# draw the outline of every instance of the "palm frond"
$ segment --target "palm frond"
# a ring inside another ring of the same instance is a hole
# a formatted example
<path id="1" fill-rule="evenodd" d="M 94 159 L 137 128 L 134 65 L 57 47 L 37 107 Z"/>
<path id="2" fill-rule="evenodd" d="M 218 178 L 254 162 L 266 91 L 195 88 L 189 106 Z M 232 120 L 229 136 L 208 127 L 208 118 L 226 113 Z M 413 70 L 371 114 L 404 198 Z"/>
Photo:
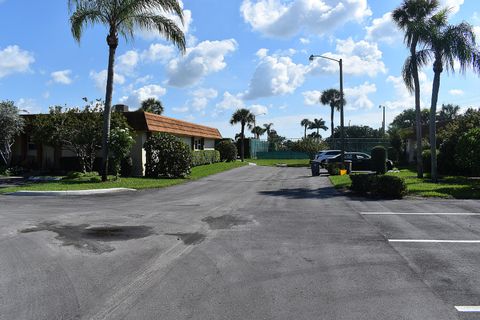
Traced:
<path id="1" fill-rule="evenodd" d="M 94 7 L 86 7 L 80 6 L 82 7 L 77 7 L 76 11 L 71 15 L 70 19 L 71 27 L 71 31 L 74 38 L 77 42 L 80 42 L 83 31 L 85 27 L 89 25 L 93 25 L 99 23 L 107 24 L 108 22 L 106 18 L 101 11 Z"/>

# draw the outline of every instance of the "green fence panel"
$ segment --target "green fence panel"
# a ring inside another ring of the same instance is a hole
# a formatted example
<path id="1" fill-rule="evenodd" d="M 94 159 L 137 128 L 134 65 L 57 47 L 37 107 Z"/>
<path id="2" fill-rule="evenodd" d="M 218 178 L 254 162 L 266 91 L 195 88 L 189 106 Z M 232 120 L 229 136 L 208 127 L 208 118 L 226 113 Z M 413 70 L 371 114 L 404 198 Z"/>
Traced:
<path id="1" fill-rule="evenodd" d="M 256 157 L 258 159 L 309 159 L 309 157 L 307 154 L 299 152 L 287 151 L 275 151 L 273 152 L 257 152 Z"/>
<path id="2" fill-rule="evenodd" d="M 250 149 L 250 157 L 255 159 L 256 157 L 257 159 L 257 153 L 262 152 L 268 152 L 268 149 L 269 145 L 268 141 L 265 141 L 257 139 L 249 139 Z"/>

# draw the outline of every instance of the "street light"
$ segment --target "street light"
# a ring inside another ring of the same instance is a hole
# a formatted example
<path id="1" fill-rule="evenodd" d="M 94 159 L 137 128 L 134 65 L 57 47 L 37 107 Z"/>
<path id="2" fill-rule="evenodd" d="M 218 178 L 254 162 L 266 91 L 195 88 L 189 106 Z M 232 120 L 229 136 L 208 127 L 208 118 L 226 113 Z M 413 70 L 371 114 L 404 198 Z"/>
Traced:
<path id="1" fill-rule="evenodd" d="M 380 105 L 379 107 L 380 109 L 383 108 L 383 114 L 382 129 L 382 135 L 385 136 L 386 125 L 385 120 L 385 108 L 387 107 Z"/>
<path id="2" fill-rule="evenodd" d="M 343 100 L 344 102 L 343 83 L 343 61 L 344 60 L 340 59 L 339 60 L 325 56 L 319 55 L 310 55 L 309 60 L 312 61 L 316 58 L 321 58 L 337 62 L 339 64 L 340 72 L 340 119 L 340 123 L 341 145 L 341 159 L 342 163 L 344 162 L 345 158 L 345 150 L 344 127 L 344 105 Z"/>

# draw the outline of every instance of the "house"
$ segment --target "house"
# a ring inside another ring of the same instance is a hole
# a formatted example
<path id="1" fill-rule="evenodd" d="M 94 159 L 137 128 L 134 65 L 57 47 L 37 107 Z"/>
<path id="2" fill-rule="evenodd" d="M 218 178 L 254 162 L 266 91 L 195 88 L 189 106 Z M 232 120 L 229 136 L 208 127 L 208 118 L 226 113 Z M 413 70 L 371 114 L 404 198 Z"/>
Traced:
<path id="1" fill-rule="evenodd" d="M 114 112 L 122 112 L 135 133 L 135 142 L 132 148 L 131 153 L 133 168 L 133 175 L 138 176 L 143 176 L 145 171 L 146 157 L 146 153 L 143 145 L 147 139 L 151 134 L 160 132 L 169 133 L 178 137 L 185 143 L 190 146 L 192 150 L 214 150 L 216 141 L 222 139 L 222 137 L 218 129 L 188 122 L 151 113 L 140 111 L 129 112 L 128 107 L 121 105 L 114 106 Z M 27 127 L 24 133 L 18 137 L 12 149 L 13 153 L 12 164 L 37 169 L 42 169 L 47 170 L 58 169 L 66 171 L 76 170 L 78 166 L 78 162 L 75 154 L 68 150 L 62 150 L 45 145 L 38 145 L 34 143 L 30 134 L 31 128 Z M 35 115 L 25 115 L 26 118 L 31 117 L 35 117 Z M 98 156 L 102 153 L 98 152 Z"/>

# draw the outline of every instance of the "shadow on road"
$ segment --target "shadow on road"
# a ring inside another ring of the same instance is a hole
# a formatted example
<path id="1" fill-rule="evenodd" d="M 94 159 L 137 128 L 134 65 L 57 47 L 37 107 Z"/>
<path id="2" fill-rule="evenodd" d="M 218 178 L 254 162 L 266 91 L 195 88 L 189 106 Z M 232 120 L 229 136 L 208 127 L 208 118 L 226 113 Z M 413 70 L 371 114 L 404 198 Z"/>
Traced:
<path id="1" fill-rule="evenodd" d="M 282 197 L 290 199 L 301 199 L 324 198 L 331 198 L 343 196 L 342 194 L 337 191 L 332 187 L 327 187 L 323 188 L 315 189 L 300 188 L 282 189 L 278 190 L 266 191 L 260 191 L 259 194 L 269 196 Z"/>

